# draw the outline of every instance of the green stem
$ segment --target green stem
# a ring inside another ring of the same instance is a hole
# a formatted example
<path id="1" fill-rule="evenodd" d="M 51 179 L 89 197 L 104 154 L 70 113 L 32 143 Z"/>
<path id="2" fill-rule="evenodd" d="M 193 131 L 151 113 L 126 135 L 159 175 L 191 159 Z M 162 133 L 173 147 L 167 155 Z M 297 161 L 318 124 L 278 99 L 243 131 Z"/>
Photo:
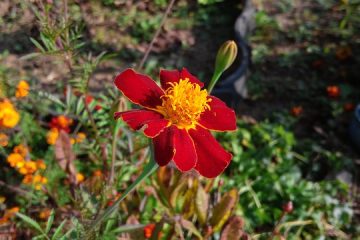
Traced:
<path id="1" fill-rule="evenodd" d="M 143 171 L 138 177 L 125 191 L 121 196 L 120 198 L 115 201 L 113 205 L 107 208 L 104 213 L 99 216 L 92 224 L 90 228 L 89 227 L 90 231 L 97 227 L 100 224 L 107 218 L 117 209 L 120 202 L 125 199 L 127 195 L 133 191 L 136 187 L 138 185 L 145 179 L 151 175 L 158 167 L 157 163 L 155 161 L 154 155 L 153 146 L 154 145 L 150 144 L 151 150 L 151 157 L 149 162 L 145 167 Z"/>
<path id="2" fill-rule="evenodd" d="M 220 77 L 222 74 L 222 72 L 215 71 L 209 84 L 207 90 L 209 94 L 210 94 L 214 87 L 218 81 Z"/>

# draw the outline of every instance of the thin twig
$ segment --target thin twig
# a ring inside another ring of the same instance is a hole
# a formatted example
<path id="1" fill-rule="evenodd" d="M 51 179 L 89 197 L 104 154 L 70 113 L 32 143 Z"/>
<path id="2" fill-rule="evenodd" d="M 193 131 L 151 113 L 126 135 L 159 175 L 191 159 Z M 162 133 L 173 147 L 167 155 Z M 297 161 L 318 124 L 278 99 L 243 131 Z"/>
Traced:
<path id="1" fill-rule="evenodd" d="M 142 59 L 137 69 L 139 70 L 142 69 L 144 64 L 148 57 L 149 53 L 150 53 L 155 42 L 161 32 L 163 26 L 173 6 L 175 2 L 175 0 L 171 0 L 165 12 L 159 27 L 158 28 L 155 34 Z"/>

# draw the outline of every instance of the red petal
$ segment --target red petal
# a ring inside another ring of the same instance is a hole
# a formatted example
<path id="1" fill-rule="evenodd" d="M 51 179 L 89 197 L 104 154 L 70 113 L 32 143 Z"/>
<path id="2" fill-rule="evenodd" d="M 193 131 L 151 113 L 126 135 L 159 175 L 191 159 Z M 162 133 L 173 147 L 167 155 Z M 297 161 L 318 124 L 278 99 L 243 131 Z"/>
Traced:
<path id="1" fill-rule="evenodd" d="M 236 130 L 236 116 L 234 110 L 228 107 L 227 107 L 225 103 L 219 99 L 213 96 L 209 96 L 212 100 L 213 101 L 209 102 L 210 110 L 205 111 L 201 116 L 199 123 L 202 126 L 207 129 L 218 131 L 227 131 Z"/>
<path id="2" fill-rule="evenodd" d="M 162 89 L 149 77 L 141 74 L 136 73 L 133 69 L 127 69 L 118 75 L 115 79 L 115 84 L 118 89 L 132 102 L 141 106 L 149 108 L 156 108 L 156 106 L 161 105 L 162 101 L 160 98 L 164 93 Z"/>
<path id="3" fill-rule="evenodd" d="M 154 150 L 155 159 L 157 163 L 161 166 L 164 166 L 170 162 L 173 158 L 175 154 L 174 141 L 174 132 L 175 128 L 176 127 L 172 126 L 164 129 L 157 137 L 153 138 Z"/>
<path id="4" fill-rule="evenodd" d="M 177 70 L 160 70 L 160 79 L 161 85 L 163 89 L 167 89 L 170 85 L 167 83 L 175 82 L 179 82 L 180 79 L 183 79 L 188 78 L 191 83 L 195 83 L 199 85 L 200 85 L 201 89 L 204 85 L 204 83 L 203 83 L 194 76 L 188 72 L 189 71 L 185 68 L 184 67 L 181 71 Z"/>
<path id="5" fill-rule="evenodd" d="M 162 130 L 168 126 L 169 122 L 168 120 L 164 119 L 162 115 L 153 111 L 145 110 L 130 110 L 132 111 L 121 112 L 117 112 L 114 116 L 116 119 L 121 117 L 133 130 L 139 130 L 143 128 L 144 130 L 144 134 L 148 137 L 152 138 L 158 135 Z"/>
<path id="6" fill-rule="evenodd" d="M 198 157 L 197 162 L 195 169 L 203 176 L 209 178 L 213 178 L 217 176 L 224 171 L 224 170 L 228 165 L 231 161 L 232 155 L 224 150 L 221 146 L 211 134 L 209 131 L 198 126 L 196 130 L 192 129 L 188 131 L 194 142 L 196 151 Z"/>
<path id="7" fill-rule="evenodd" d="M 190 136 L 186 130 L 182 129 L 175 128 L 174 131 L 174 139 L 175 155 L 173 159 L 177 167 L 180 171 L 187 171 L 193 168 L 195 165 L 197 161 L 197 157 L 195 149 L 194 143 Z"/>

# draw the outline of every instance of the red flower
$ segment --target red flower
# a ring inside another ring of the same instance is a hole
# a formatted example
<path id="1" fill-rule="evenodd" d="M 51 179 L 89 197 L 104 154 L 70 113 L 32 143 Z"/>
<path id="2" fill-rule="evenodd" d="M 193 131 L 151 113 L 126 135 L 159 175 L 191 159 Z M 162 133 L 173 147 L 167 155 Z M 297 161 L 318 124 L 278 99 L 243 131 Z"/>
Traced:
<path id="1" fill-rule="evenodd" d="M 184 68 L 180 71 L 176 70 L 160 70 L 160 77 L 161 88 L 149 77 L 136 73 L 133 69 L 128 69 L 118 75 L 115 80 L 116 87 L 132 102 L 143 107 L 142 109 L 119 112 L 115 113 L 115 118 L 121 118 L 134 130 L 143 130 L 145 135 L 153 140 L 156 161 L 160 166 L 164 166 L 172 160 L 180 171 L 184 172 L 194 168 L 202 175 L 206 177 L 211 178 L 218 176 L 228 165 L 231 161 L 232 155 L 224 150 L 211 134 L 209 130 L 222 131 L 236 130 L 236 117 L 234 111 L 226 106 L 226 104 L 214 96 L 209 96 L 206 90 L 200 90 L 204 85 Z"/>
<path id="2" fill-rule="evenodd" d="M 335 98 L 339 97 L 341 92 L 340 93 L 340 88 L 338 86 L 332 85 L 333 86 L 328 86 L 326 90 L 327 90 L 327 93 L 329 97 Z"/>
<path id="3" fill-rule="evenodd" d="M 303 107 L 301 106 L 295 106 L 293 107 L 292 107 L 291 111 L 290 111 L 293 116 L 296 117 L 300 116 L 301 115 L 303 111 Z"/>
<path id="4" fill-rule="evenodd" d="M 59 115 L 61 116 L 54 117 L 52 118 L 50 123 L 49 124 L 50 128 L 56 128 L 58 130 L 62 130 L 68 133 L 70 132 L 70 126 L 72 125 L 73 121 L 73 120 L 63 115 Z"/>
<path id="5" fill-rule="evenodd" d="M 145 226 L 144 231 L 144 236 L 145 238 L 149 238 L 151 237 L 156 226 L 155 224 L 149 224 Z"/>

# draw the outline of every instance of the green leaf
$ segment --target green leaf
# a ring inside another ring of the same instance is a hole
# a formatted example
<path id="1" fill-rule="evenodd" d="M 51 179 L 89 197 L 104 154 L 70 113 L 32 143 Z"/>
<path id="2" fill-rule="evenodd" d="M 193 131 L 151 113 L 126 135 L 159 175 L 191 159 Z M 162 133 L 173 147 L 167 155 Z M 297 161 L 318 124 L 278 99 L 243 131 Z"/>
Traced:
<path id="1" fill-rule="evenodd" d="M 137 186 L 139 184 L 145 179 L 151 175 L 158 167 L 158 166 L 155 160 L 153 147 L 151 143 L 152 150 L 151 148 L 151 158 L 149 162 L 145 167 L 143 171 L 139 176 L 125 191 L 121 196 L 113 205 L 106 209 L 104 213 L 99 216 L 94 222 L 89 229 L 90 231 L 95 228 L 100 224 L 107 218 L 115 211 L 119 208 L 118 207 L 119 203 L 125 199 L 127 195 L 133 191 Z"/>
<path id="2" fill-rule="evenodd" d="M 45 52 L 45 50 L 38 41 L 30 37 L 30 41 L 43 53 Z"/>
<path id="3" fill-rule="evenodd" d="M 210 220 L 210 223 L 213 228 L 215 232 L 220 230 L 224 223 L 227 221 L 231 214 L 231 212 L 235 205 L 237 200 L 237 197 L 238 193 L 236 189 L 232 189 L 224 195 L 219 203 L 214 207 L 212 216 Z"/>
<path id="4" fill-rule="evenodd" d="M 44 234 L 42 235 L 46 235 L 41 227 L 36 221 L 29 217 L 25 215 L 20 213 L 16 213 L 16 216 L 20 218 L 26 223 L 38 231 L 38 232 Z"/>
<path id="5" fill-rule="evenodd" d="M 201 224 L 206 224 L 208 205 L 209 207 L 209 199 L 208 195 L 205 191 L 203 187 L 199 183 L 196 194 L 195 203 L 195 207 L 197 215 Z"/>
<path id="6" fill-rule="evenodd" d="M 61 234 L 62 234 L 62 230 L 66 222 L 66 220 L 64 220 L 57 228 L 54 233 L 51 239 L 54 240 L 55 240 L 59 239 Z"/>
<path id="7" fill-rule="evenodd" d="M 187 220 L 183 219 L 181 219 L 181 226 L 198 237 L 199 239 L 203 239 L 201 234 L 194 225 L 193 223 Z"/>
<path id="8" fill-rule="evenodd" d="M 55 214 L 54 210 L 52 210 L 47 222 L 45 230 L 45 233 L 49 233 L 49 232 L 51 229 L 52 225 L 54 221 Z"/>

